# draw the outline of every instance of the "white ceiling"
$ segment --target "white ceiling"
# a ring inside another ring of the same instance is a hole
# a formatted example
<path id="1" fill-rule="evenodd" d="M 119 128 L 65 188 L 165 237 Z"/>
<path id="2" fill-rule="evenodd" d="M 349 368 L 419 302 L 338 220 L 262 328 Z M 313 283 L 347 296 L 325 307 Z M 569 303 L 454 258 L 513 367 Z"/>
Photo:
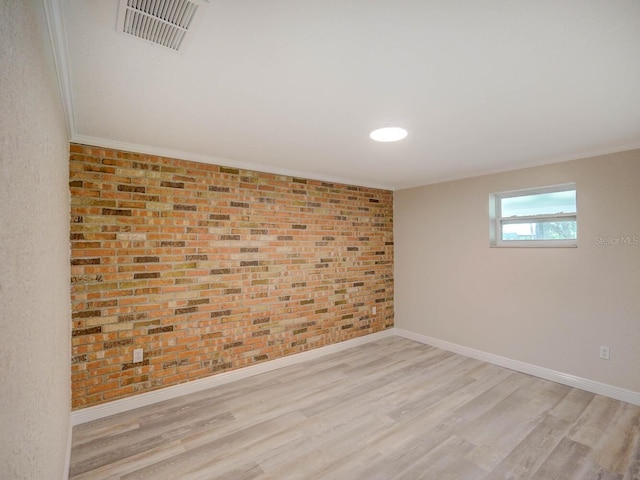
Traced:
<path id="1" fill-rule="evenodd" d="M 68 106 L 72 141 L 122 148 L 232 166 L 393 189 L 640 147 L 640 0 L 211 0 L 185 48 L 179 53 L 115 31 L 119 0 L 60 0 L 65 27 L 58 24 L 54 33 L 66 32 L 66 47 L 58 50 L 58 61 Z M 400 143 L 380 144 L 369 140 L 369 131 L 382 126 L 402 126 L 410 135 Z"/>

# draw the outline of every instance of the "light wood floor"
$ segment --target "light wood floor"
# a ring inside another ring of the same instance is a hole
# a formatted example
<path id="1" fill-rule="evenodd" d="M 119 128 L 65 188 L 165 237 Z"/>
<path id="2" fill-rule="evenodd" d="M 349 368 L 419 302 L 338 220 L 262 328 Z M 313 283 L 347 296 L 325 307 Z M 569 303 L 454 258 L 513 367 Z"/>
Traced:
<path id="1" fill-rule="evenodd" d="M 392 337 L 308 362 L 75 427 L 73 433 L 71 479 L 227 479 L 234 480 L 267 479 L 372 479 L 495 480 L 513 479 L 640 480 L 640 407 L 502 368 L 397 337 Z"/>

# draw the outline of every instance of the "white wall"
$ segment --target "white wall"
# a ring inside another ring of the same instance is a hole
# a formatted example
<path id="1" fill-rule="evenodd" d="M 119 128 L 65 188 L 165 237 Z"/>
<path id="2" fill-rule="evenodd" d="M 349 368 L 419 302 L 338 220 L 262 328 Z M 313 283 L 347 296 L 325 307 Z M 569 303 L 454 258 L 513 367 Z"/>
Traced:
<path id="1" fill-rule="evenodd" d="M 604 245 L 600 237 L 640 236 L 640 149 L 627 152 L 397 191 L 394 196 L 395 290 L 396 327 L 437 339 L 633 391 L 640 392 L 640 245 Z M 490 193 L 570 182 L 577 183 L 579 248 L 489 248 L 488 198 Z M 599 345 L 608 345 L 612 351 L 610 361 L 599 359 Z"/>
<path id="2" fill-rule="evenodd" d="M 0 6 L 0 150 L 0 479 L 60 479 L 64 477 L 70 420 L 70 337 L 68 217 L 69 213 L 68 178 L 68 139 L 52 63 L 42 1 L 37 0 L 2 0 Z"/>

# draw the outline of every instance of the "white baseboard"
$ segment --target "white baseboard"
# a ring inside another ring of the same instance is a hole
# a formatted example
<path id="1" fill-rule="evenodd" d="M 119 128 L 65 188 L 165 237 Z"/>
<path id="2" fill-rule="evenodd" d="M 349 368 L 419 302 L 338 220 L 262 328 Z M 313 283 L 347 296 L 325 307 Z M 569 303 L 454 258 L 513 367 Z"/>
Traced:
<path id="1" fill-rule="evenodd" d="M 412 340 L 493 364 L 555 382 L 633 404 L 640 405 L 640 392 L 632 391 L 549 369 L 470 348 L 435 338 L 419 334 L 394 327 L 394 334 Z"/>
<path id="2" fill-rule="evenodd" d="M 372 334 L 300 353 L 232 371 L 223 373 L 123 399 L 71 412 L 71 426 L 77 425 L 134 409 L 151 405 L 155 403 L 193 393 L 303 362 L 365 344 L 395 335 L 483 361 L 520 372 L 640 406 L 640 393 L 583 378 L 500 356 L 397 328 L 393 328 Z"/>
<path id="3" fill-rule="evenodd" d="M 333 353 L 389 337 L 394 335 L 394 328 L 386 330 L 281 358 L 223 373 L 150 392 L 145 393 L 99 405 L 78 410 L 71 413 L 71 425 L 77 425 L 159 402 L 179 397 L 253 376 L 321 357 Z"/>
<path id="4" fill-rule="evenodd" d="M 63 480 L 69 480 L 69 474 L 71 462 L 71 458 L 72 440 L 73 425 L 71 420 L 69 424 L 69 429 L 67 439 L 67 443 L 65 460 L 65 464 L 63 474 Z"/>

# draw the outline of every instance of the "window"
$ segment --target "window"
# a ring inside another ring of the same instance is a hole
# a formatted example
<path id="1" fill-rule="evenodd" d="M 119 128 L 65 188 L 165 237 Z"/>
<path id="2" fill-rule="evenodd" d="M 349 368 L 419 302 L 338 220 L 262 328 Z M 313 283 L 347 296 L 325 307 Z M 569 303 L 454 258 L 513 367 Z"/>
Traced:
<path id="1" fill-rule="evenodd" d="M 490 195 L 490 215 L 491 219 L 490 238 L 491 246 L 506 247 L 577 247 L 577 223 L 576 190 L 575 184 L 561 185 L 498 193 Z"/>

